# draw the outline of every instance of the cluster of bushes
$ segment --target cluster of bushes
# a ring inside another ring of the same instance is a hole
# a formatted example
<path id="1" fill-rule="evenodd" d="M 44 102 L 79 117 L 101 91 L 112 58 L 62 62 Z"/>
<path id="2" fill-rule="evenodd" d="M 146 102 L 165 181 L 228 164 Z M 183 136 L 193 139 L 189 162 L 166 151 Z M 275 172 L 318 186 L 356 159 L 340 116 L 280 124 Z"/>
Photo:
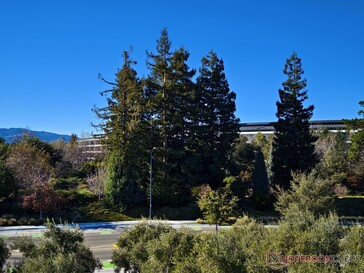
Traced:
<path id="1" fill-rule="evenodd" d="M 54 222 L 48 221 L 46 223 L 47 230 L 40 241 L 36 243 L 33 238 L 27 237 L 16 239 L 10 248 L 17 249 L 22 253 L 22 260 L 12 267 L 5 265 L 6 260 L 10 255 L 9 249 L 0 237 L 0 272 L 25 273 L 32 273 L 36 272 L 43 273 L 81 273 L 79 272 L 90 273 L 95 272 L 95 269 L 101 268 L 101 263 L 94 256 L 89 247 L 84 244 L 84 237 L 82 232 L 78 229 L 71 229 L 67 227 L 57 227 Z"/>
<path id="2" fill-rule="evenodd" d="M 337 215 L 333 214 L 315 217 L 313 213 L 293 208 L 281 221 L 279 226 L 273 227 L 266 227 L 245 216 L 239 219 L 232 229 L 219 232 L 220 233 L 209 232 L 195 233 L 187 229 L 175 230 L 169 226 L 162 223 L 153 224 L 145 222 L 138 225 L 122 234 L 118 241 L 118 249 L 113 252 L 113 262 L 117 267 L 117 273 L 123 268 L 128 272 L 140 273 L 155 272 L 194 273 L 222 273 L 248 272 L 255 273 L 274 272 L 272 266 L 280 266 L 290 273 L 307 272 L 362 272 L 364 265 L 364 227 L 356 226 L 349 228 L 344 228 L 339 224 Z M 271 253 L 282 255 L 322 255 L 336 257 L 336 261 L 325 262 L 277 263 L 273 264 L 268 258 Z"/>

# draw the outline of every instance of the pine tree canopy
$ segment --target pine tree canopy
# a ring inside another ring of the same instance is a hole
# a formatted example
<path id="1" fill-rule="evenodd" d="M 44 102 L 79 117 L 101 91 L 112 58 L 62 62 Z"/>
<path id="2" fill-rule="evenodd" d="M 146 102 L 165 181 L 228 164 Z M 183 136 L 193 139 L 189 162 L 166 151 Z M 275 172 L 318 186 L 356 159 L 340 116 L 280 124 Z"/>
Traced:
<path id="1" fill-rule="evenodd" d="M 196 70 L 189 67 L 187 63 L 190 55 L 182 46 L 174 50 L 166 29 L 162 29 L 160 37 L 157 41 L 155 53 L 147 51 L 147 66 L 150 72 L 145 78 L 139 79 L 133 67 L 134 62 L 130 59 L 129 52 L 124 52 L 124 64 L 117 73 L 115 83 L 107 82 L 112 88 L 101 93 L 107 96 L 107 106 L 103 108 L 95 108 L 94 111 L 101 120 L 100 128 L 104 131 L 105 141 L 109 150 L 105 198 L 109 201 L 109 205 L 118 209 L 128 207 L 138 200 L 144 201 L 148 198 L 149 166 L 153 151 L 153 186 L 152 193 L 154 202 L 159 205 L 181 205 L 191 201 L 191 188 L 206 183 L 216 187 L 221 186 L 229 168 L 233 144 L 238 135 L 239 121 L 235 115 L 235 104 L 236 94 L 230 90 L 225 74 L 223 62 L 213 51 L 203 58 L 199 74 L 195 80 Z"/>
<path id="2" fill-rule="evenodd" d="M 287 80 L 282 84 L 284 89 L 279 89 L 279 96 L 280 100 L 276 103 L 277 107 L 277 111 L 276 115 L 278 120 L 274 127 L 276 131 L 273 144 L 272 161 L 272 181 L 274 185 L 279 185 L 284 188 L 288 188 L 292 177 L 292 172 L 303 172 L 311 170 L 316 165 L 316 157 L 314 151 L 314 147 L 313 143 L 316 141 L 316 137 L 312 136 L 309 126 L 309 121 L 313 114 L 314 106 L 304 107 L 303 102 L 308 99 L 307 91 L 306 87 L 307 83 L 306 79 L 301 78 L 304 73 L 301 63 L 301 59 L 294 52 L 289 59 L 287 59 L 284 70 L 284 74 L 287 75 Z"/>

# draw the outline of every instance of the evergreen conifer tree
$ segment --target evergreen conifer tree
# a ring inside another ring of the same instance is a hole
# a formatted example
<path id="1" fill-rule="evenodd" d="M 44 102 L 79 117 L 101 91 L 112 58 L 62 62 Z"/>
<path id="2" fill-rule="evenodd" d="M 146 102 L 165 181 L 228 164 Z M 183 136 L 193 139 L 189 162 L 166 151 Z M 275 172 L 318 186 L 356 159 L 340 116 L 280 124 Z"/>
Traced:
<path id="1" fill-rule="evenodd" d="M 233 144 L 238 136 L 239 126 L 239 120 L 235 115 L 236 106 L 235 105 L 236 94 L 230 90 L 229 85 L 224 72 L 224 64 L 223 60 L 218 58 L 217 54 L 211 51 L 208 55 L 202 58 L 202 63 L 197 80 L 197 87 L 196 96 L 198 103 L 198 115 L 195 120 L 196 130 L 196 138 L 195 142 L 197 149 L 197 153 L 200 157 L 199 164 L 202 164 L 201 173 L 201 177 L 206 180 L 204 183 L 208 183 L 214 187 L 221 186 L 223 180 L 226 175 L 233 150 Z"/>
<path id="2" fill-rule="evenodd" d="M 157 41 L 157 54 L 148 53 L 148 66 L 150 70 L 150 74 L 146 81 L 146 91 L 149 97 L 150 125 L 154 133 L 153 138 L 153 146 L 156 147 L 154 170 L 155 175 L 154 180 L 153 194 L 156 201 L 162 204 L 180 204 L 189 194 L 190 182 L 189 178 L 190 176 L 187 172 L 190 161 L 186 159 L 186 155 L 188 140 L 191 134 L 191 113 L 194 109 L 192 103 L 192 98 L 194 90 L 194 84 L 192 78 L 196 72 L 190 69 L 186 63 L 189 57 L 189 53 L 182 48 L 172 51 L 167 29 L 163 29 L 160 37 Z"/>
<path id="3" fill-rule="evenodd" d="M 103 95 L 110 94 L 107 98 L 108 105 L 104 108 L 94 108 L 94 111 L 103 122 L 97 126 L 104 131 L 103 140 L 108 149 L 107 179 L 105 185 L 105 200 L 108 205 L 116 209 L 124 209 L 131 205 L 139 203 L 143 201 L 142 189 L 146 186 L 147 176 L 147 167 L 148 158 L 147 147 L 149 140 L 145 110 L 145 98 L 141 82 L 138 78 L 136 71 L 131 67 L 134 63 L 129 56 L 129 52 L 124 51 L 124 64 L 117 74 L 115 83 L 105 81 L 114 87 L 101 93 Z"/>
<path id="4" fill-rule="evenodd" d="M 285 189 L 289 188 L 290 182 L 292 178 L 292 172 L 303 172 L 311 170 L 317 162 L 316 156 L 314 150 L 314 143 L 317 138 L 311 135 L 309 125 L 309 121 L 313 114 L 314 105 L 304 107 L 303 103 L 308 97 L 306 87 L 306 79 L 301 79 L 304 72 L 301 65 L 301 59 L 294 52 L 286 62 L 283 74 L 287 75 L 287 80 L 282 84 L 284 89 L 279 89 L 279 94 L 280 100 L 276 103 L 277 107 L 277 111 L 276 115 L 278 120 L 274 127 L 276 131 L 274 138 L 272 156 L 272 164 L 271 168 L 272 174 L 272 181 L 274 185 L 278 185 Z"/>

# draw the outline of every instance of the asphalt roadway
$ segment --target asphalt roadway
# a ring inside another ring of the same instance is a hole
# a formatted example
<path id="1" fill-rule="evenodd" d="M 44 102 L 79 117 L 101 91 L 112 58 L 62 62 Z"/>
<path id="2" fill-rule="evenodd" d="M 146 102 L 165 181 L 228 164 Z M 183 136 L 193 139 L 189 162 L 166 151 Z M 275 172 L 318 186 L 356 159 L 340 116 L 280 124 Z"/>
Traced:
<path id="1" fill-rule="evenodd" d="M 98 258 L 103 262 L 111 260 L 113 250 L 115 249 L 114 245 L 117 243 L 117 239 L 124 230 L 132 227 L 141 221 L 129 221 L 127 222 L 90 223 L 82 224 L 78 225 L 84 233 L 85 243 L 93 252 L 96 258 Z M 3 238 L 9 247 L 13 243 L 16 238 L 29 236 L 37 240 L 42 237 L 42 233 L 46 230 L 44 226 L 23 226 L 17 227 L 0 227 L 0 238 Z M 192 221 L 166 221 L 168 224 L 177 229 L 185 227 L 197 231 L 214 231 L 214 226 L 203 224 L 197 224 Z M 8 260 L 9 264 L 13 264 L 21 259 L 21 253 L 17 250 L 11 250 L 11 256 Z M 95 272 L 113 272 L 113 269 L 104 269 Z"/>

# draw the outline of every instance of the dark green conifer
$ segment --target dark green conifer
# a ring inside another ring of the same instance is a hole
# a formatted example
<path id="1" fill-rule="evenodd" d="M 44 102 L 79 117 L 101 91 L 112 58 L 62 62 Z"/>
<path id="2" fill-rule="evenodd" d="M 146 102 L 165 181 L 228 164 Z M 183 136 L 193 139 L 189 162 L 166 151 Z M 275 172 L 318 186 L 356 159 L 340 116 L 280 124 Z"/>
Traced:
<path id="1" fill-rule="evenodd" d="M 292 172 L 303 172 L 311 170 L 315 166 L 317 162 L 316 156 L 314 150 L 314 143 L 317 138 L 311 135 L 309 125 L 309 121 L 313 114 L 314 106 L 304 107 L 303 103 L 307 98 L 306 79 L 301 79 L 304 72 L 301 65 L 301 60 L 294 52 L 286 62 L 283 74 L 287 75 L 287 80 L 282 84 L 284 89 L 279 89 L 279 94 L 280 100 L 276 103 L 277 107 L 277 111 L 276 115 L 278 120 L 274 127 L 276 131 L 274 138 L 272 156 L 272 181 L 274 185 L 278 185 L 284 188 L 289 188 Z"/>
<path id="2" fill-rule="evenodd" d="M 124 64 L 117 74 L 115 83 L 104 81 L 112 85 L 112 89 L 102 92 L 102 95 L 108 95 L 107 100 L 108 105 L 104 108 L 94 108 L 95 113 L 103 122 L 98 126 L 104 131 L 103 140 L 107 147 L 109 152 L 108 157 L 107 178 L 105 184 L 105 201 L 112 207 L 116 209 L 124 209 L 131 205 L 137 204 L 143 201 L 142 187 L 145 187 L 148 157 L 147 146 L 149 138 L 145 113 L 145 99 L 141 82 L 138 78 L 136 71 L 131 67 L 134 63 L 129 56 L 129 52 L 124 51 Z"/>
<path id="3" fill-rule="evenodd" d="M 161 36 L 157 41 L 157 54 L 148 53 L 148 65 L 150 70 L 150 74 L 146 81 L 146 91 L 149 97 L 150 125 L 154 133 L 153 140 L 153 146 L 156 147 L 154 168 L 155 170 L 153 193 L 155 200 L 161 204 L 179 204 L 184 201 L 188 197 L 191 183 L 188 166 L 190 163 L 185 154 L 188 149 L 188 140 L 191 136 L 191 119 L 192 111 L 196 111 L 192 104 L 192 98 L 194 90 L 194 84 L 192 78 L 196 72 L 190 69 L 187 64 L 189 53 L 183 48 L 173 51 L 171 49 L 171 42 L 169 39 L 167 29 L 162 29 Z"/>
<path id="4" fill-rule="evenodd" d="M 197 80 L 197 88 L 196 97 L 198 102 L 199 110 L 195 120 L 196 130 L 196 141 L 197 153 L 200 157 L 202 178 L 206 180 L 202 182 L 208 183 L 214 187 L 221 186 L 223 180 L 226 175 L 233 150 L 233 144 L 238 136 L 239 126 L 239 120 L 235 115 L 236 106 L 235 105 L 236 94 L 230 90 L 228 82 L 225 75 L 223 60 L 218 58 L 217 54 L 213 52 L 209 52 L 209 54 L 202 58 L 202 63 Z"/>

